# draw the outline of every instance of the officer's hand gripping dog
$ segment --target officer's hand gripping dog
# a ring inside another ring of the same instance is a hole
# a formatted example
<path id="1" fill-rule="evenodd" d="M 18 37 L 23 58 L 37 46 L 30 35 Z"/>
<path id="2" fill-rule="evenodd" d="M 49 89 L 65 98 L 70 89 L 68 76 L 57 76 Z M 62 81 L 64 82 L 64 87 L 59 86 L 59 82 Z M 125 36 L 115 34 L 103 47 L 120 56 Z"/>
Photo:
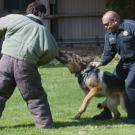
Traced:
<path id="1" fill-rule="evenodd" d="M 58 57 L 55 58 L 65 65 L 66 65 L 71 72 L 72 74 L 73 72 L 78 79 L 79 84 L 81 87 L 85 95 L 82 103 L 80 108 L 78 112 L 75 116 L 76 119 L 79 119 L 81 116 L 83 112 L 85 112 L 86 109 L 89 103 L 93 96 L 102 97 L 100 96 L 105 96 L 106 98 L 106 100 L 97 107 L 102 108 L 103 108 L 107 106 L 110 109 L 114 116 L 114 119 L 118 119 L 120 116 L 120 114 L 117 108 L 120 103 L 122 107 L 126 112 L 126 110 L 124 102 L 124 83 L 123 81 L 119 79 L 111 73 L 109 72 L 104 72 L 97 69 L 89 64 L 89 63 L 93 61 L 93 59 L 86 57 L 80 57 L 80 56 L 73 53 L 64 52 L 60 52 Z"/>

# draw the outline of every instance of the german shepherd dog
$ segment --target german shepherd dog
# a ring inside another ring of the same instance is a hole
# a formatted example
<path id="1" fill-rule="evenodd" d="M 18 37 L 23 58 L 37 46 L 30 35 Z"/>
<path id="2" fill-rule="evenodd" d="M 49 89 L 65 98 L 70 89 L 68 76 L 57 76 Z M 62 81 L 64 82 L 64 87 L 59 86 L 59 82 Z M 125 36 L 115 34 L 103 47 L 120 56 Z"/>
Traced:
<path id="1" fill-rule="evenodd" d="M 76 119 L 79 119 L 81 116 L 83 112 L 85 112 L 86 109 L 91 100 L 93 96 L 100 97 L 104 96 L 106 97 L 105 101 L 97 105 L 100 108 L 108 107 L 113 114 L 114 118 L 114 119 L 118 119 L 120 117 L 120 113 L 117 108 L 119 104 L 121 104 L 123 109 L 126 111 L 126 108 L 124 102 L 124 81 L 121 80 L 111 73 L 106 71 L 101 71 L 89 64 L 94 60 L 88 57 L 82 57 L 74 53 L 67 52 L 61 51 L 58 57 L 56 57 L 57 60 L 66 65 L 71 72 L 72 74 L 73 72 L 78 79 L 78 82 L 82 89 L 85 95 L 83 101 L 79 110 L 75 116 Z"/>

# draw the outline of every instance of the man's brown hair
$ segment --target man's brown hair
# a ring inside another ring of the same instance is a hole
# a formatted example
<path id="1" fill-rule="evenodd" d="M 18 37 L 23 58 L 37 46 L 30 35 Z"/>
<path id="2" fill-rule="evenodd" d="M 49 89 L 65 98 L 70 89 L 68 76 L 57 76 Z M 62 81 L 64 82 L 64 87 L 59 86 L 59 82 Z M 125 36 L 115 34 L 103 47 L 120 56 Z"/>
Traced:
<path id="1" fill-rule="evenodd" d="M 38 12 L 45 13 L 46 13 L 46 9 L 45 5 L 44 5 L 39 2 L 34 2 L 30 3 L 27 7 L 26 12 L 28 14 L 33 14 L 37 16 L 38 16 Z"/>

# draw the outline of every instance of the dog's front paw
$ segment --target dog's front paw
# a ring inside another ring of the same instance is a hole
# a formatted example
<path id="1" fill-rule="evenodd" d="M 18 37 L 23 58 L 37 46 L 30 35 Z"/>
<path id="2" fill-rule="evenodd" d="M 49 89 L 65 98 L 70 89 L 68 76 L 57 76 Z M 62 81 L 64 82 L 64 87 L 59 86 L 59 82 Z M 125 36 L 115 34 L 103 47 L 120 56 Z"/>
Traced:
<path id="1" fill-rule="evenodd" d="M 74 118 L 76 119 L 80 119 L 81 114 L 78 112 L 75 116 Z"/>

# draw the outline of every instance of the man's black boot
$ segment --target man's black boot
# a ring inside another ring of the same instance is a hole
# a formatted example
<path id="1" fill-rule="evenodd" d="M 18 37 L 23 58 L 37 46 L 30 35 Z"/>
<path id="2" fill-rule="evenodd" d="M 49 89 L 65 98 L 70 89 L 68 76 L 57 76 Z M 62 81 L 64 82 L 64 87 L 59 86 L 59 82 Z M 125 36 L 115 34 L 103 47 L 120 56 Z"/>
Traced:
<path id="1" fill-rule="evenodd" d="M 110 110 L 106 107 L 107 108 L 103 108 L 105 109 L 99 114 L 92 117 L 93 120 L 107 120 L 112 119 L 112 115 Z"/>

